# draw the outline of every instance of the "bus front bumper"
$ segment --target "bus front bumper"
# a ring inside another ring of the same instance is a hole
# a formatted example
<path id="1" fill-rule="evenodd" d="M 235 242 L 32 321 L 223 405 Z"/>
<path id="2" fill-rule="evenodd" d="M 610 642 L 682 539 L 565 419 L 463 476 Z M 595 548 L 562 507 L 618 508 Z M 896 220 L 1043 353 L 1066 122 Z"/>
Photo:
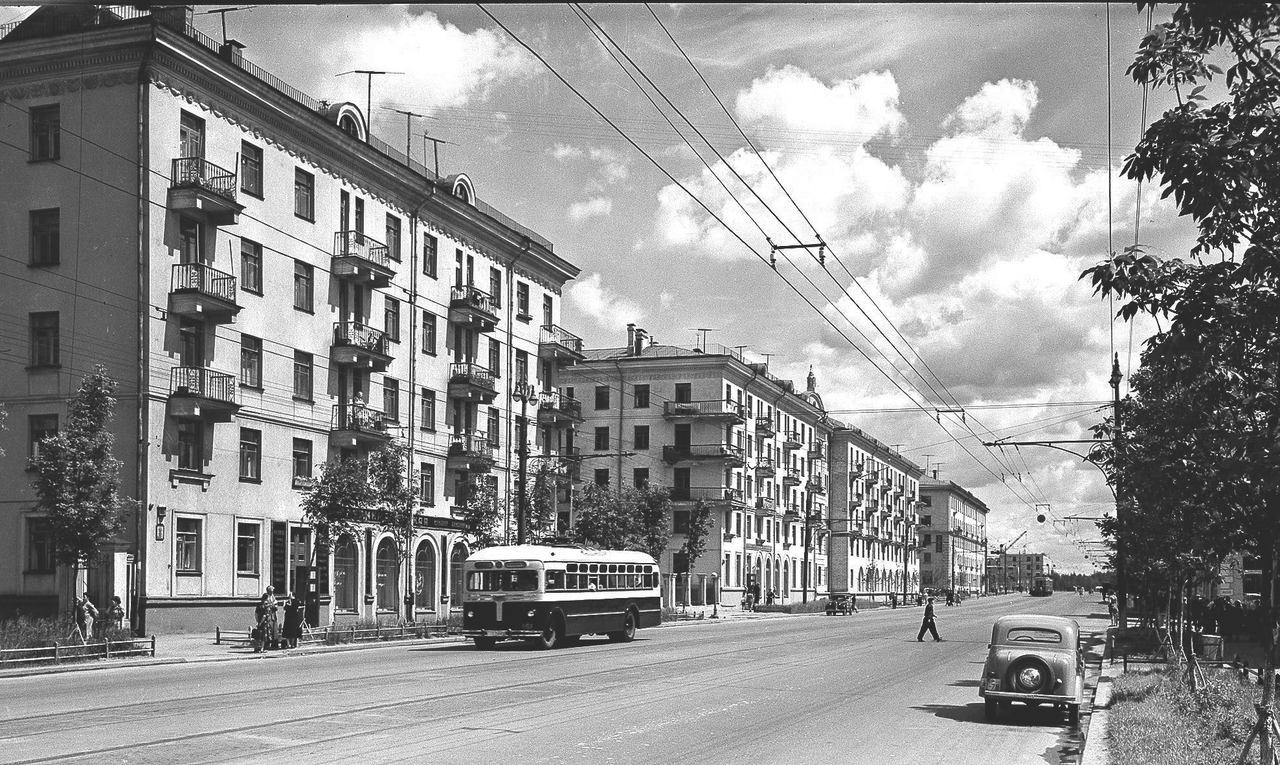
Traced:
<path id="1" fill-rule="evenodd" d="M 539 637 L 543 634 L 542 630 L 531 628 L 517 628 L 513 629 L 465 629 L 461 630 L 460 634 L 467 638 L 478 637 L 505 638 L 530 638 Z"/>

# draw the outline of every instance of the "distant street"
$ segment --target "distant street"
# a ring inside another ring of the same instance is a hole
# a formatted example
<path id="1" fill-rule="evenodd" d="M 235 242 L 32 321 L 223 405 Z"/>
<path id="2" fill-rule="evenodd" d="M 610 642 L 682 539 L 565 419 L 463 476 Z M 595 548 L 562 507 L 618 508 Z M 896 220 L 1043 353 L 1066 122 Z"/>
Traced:
<path id="1" fill-rule="evenodd" d="M 1048 599 L 1014 595 L 937 608 L 943 643 L 915 642 L 921 609 L 878 610 L 847 617 L 813 616 L 731 621 L 644 630 L 630 646 L 586 639 L 577 647 L 543 653 L 513 642 L 487 653 L 460 644 L 386 648 L 276 659 L 130 668 L 0 680 L 0 759 L 6 762 L 84 761 L 141 763 L 258 761 L 314 764 L 355 760 L 478 763 L 706 763 L 1073 763 L 1080 744 L 1059 713 L 1016 708 L 997 723 L 986 723 L 976 688 L 992 621 L 999 613 L 1042 612 L 1081 617 L 1086 631 L 1105 627 L 1105 609 L 1095 598 L 1059 593 Z"/>

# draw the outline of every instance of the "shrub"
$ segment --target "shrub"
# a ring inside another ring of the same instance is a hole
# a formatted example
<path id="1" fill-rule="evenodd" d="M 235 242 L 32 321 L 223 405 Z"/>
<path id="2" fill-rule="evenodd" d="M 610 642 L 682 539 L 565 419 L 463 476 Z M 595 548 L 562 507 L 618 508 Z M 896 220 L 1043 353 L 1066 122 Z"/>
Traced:
<path id="1" fill-rule="evenodd" d="M 75 638 L 70 636 L 74 627 L 74 621 L 69 617 L 54 618 L 50 617 L 37 618 L 26 616 L 20 616 L 14 619 L 0 621 L 0 649 L 11 649 L 34 648 L 51 646 L 55 642 L 64 645 L 80 642 Z M 100 643 L 104 638 L 114 641 L 128 640 L 133 638 L 129 628 L 107 629 L 100 619 L 95 625 L 98 635 L 88 640 L 92 643 Z"/>

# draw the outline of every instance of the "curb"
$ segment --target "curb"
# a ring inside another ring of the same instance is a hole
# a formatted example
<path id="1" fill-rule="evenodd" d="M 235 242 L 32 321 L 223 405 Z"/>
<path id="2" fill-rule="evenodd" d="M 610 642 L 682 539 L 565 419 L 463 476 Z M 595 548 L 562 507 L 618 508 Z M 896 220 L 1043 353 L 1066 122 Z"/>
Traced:
<path id="1" fill-rule="evenodd" d="M 1110 663 L 1113 646 L 1113 637 L 1114 627 L 1107 627 L 1102 662 L 1099 676 L 1090 705 L 1090 719 L 1087 734 L 1082 745 L 1080 765 L 1110 765 L 1110 754 L 1106 742 L 1109 708 L 1111 703 L 1112 683 L 1116 674 L 1114 665 Z M 1096 745 L 1091 745 L 1094 741 L 1097 735 Z"/>

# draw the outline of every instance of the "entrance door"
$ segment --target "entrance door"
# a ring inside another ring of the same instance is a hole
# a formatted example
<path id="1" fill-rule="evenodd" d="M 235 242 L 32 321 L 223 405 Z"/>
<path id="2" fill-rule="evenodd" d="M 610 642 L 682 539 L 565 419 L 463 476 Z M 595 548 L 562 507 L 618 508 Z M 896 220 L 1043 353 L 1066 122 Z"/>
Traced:
<path id="1" fill-rule="evenodd" d="M 677 451 L 687 451 L 691 445 L 691 425 L 686 423 L 681 424 L 676 424 L 674 428 L 674 445 Z"/>
<path id="2" fill-rule="evenodd" d="M 202 322 L 185 318 L 182 318 L 179 323 L 179 366 L 186 367 L 203 367 L 204 355 L 204 326 Z"/>

